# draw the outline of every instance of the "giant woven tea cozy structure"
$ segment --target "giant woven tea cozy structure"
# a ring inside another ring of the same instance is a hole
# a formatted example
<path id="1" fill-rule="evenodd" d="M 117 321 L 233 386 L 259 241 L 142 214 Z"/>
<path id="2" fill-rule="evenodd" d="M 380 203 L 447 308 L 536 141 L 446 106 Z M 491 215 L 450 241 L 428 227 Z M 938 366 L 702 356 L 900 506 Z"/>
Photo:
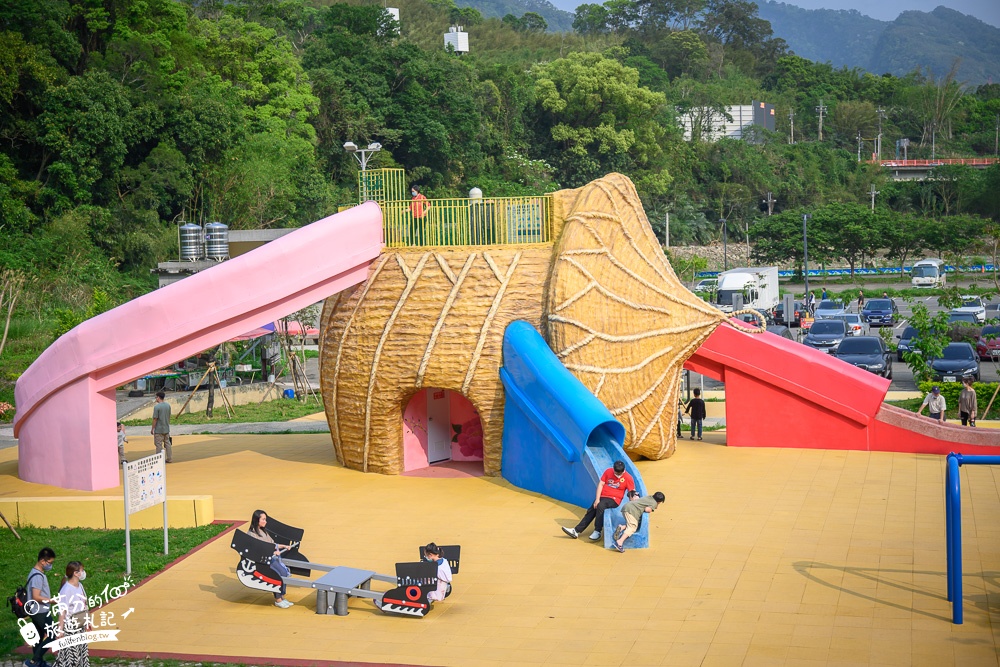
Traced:
<path id="1" fill-rule="evenodd" d="M 378 259 L 366 283 L 328 299 L 321 319 L 321 382 L 337 458 L 350 468 L 392 474 L 403 472 L 402 413 L 416 392 L 432 387 L 460 392 L 473 403 L 483 421 L 485 473 L 500 474 L 504 397 L 498 374 L 504 328 L 519 318 L 536 326 L 569 370 L 598 396 L 627 429 L 626 452 L 658 460 L 673 454 L 682 364 L 727 316 L 691 293 L 678 281 L 649 225 L 631 180 L 613 173 L 582 188 L 553 194 L 553 243 L 513 246 L 421 248 L 387 251 Z"/>

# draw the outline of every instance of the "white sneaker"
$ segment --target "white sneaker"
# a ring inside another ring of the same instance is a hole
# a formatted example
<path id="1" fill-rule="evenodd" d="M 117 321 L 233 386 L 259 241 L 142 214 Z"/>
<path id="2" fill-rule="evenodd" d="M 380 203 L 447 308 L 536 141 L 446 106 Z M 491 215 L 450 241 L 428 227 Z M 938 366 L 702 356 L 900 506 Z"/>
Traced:
<path id="1" fill-rule="evenodd" d="M 578 538 L 579 535 L 577 531 L 573 528 L 562 527 L 562 530 L 565 534 L 574 539 Z"/>
<path id="2" fill-rule="evenodd" d="M 600 539 L 602 534 L 601 531 L 594 530 L 591 534 L 590 533 L 589 539 L 593 541 L 599 540 Z"/>
<path id="3" fill-rule="evenodd" d="M 286 609 L 294 605 L 287 600 L 280 600 L 282 601 L 277 601 L 275 602 L 275 606 L 283 609 Z"/>

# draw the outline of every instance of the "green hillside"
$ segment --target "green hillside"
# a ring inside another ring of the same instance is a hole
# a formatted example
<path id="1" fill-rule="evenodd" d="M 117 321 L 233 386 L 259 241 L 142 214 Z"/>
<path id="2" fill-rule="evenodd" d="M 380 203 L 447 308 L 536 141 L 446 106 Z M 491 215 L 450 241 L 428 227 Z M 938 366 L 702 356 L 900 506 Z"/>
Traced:
<path id="1" fill-rule="evenodd" d="M 548 32 L 571 32 L 574 17 L 572 13 L 559 9 L 547 0 L 460 0 L 456 3 L 461 7 L 471 7 L 477 9 L 485 18 L 502 18 L 509 14 L 519 18 L 528 12 L 533 12 L 541 16 L 546 21 Z"/>
<path id="2" fill-rule="evenodd" d="M 1000 30 L 975 18 L 944 7 L 938 7 L 930 13 L 911 11 L 904 12 L 883 31 L 873 52 L 868 70 L 903 75 L 917 68 L 928 70 L 940 75 L 946 73 L 957 63 L 957 79 L 975 85 L 997 80 L 1000 75 Z"/>

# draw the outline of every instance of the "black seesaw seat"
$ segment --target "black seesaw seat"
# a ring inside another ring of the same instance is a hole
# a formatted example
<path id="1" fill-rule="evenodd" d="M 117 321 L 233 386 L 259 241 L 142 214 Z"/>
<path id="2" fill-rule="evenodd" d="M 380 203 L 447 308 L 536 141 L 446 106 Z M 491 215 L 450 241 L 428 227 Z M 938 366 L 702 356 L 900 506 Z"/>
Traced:
<path id="1" fill-rule="evenodd" d="M 429 561 L 395 563 L 395 576 L 379 574 L 373 571 L 343 566 L 333 566 L 310 562 L 299 550 L 304 530 L 283 524 L 269 515 L 265 530 L 277 544 L 297 546 L 283 553 L 282 560 L 291 572 L 291 576 L 282 578 L 269 566 L 274 550 L 270 544 L 255 538 L 238 529 L 234 533 L 231 547 L 241 556 L 236 568 L 238 580 L 249 588 L 272 593 L 279 592 L 283 578 L 286 587 L 312 588 L 317 591 L 316 614 L 348 615 L 347 602 L 350 597 L 368 598 L 386 614 L 423 617 L 431 610 L 432 604 L 426 595 L 437 588 L 437 564 Z M 458 573 L 461 549 L 458 544 L 441 547 L 454 575 Z M 395 584 L 395 588 L 383 592 L 370 590 L 372 580 Z M 310 579 L 313 569 L 322 573 L 317 579 Z M 332 606 L 330 602 L 330 593 L 334 593 Z M 418 551 L 423 558 L 423 547 Z M 446 596 L 452 592 L 449 586 Z"/>

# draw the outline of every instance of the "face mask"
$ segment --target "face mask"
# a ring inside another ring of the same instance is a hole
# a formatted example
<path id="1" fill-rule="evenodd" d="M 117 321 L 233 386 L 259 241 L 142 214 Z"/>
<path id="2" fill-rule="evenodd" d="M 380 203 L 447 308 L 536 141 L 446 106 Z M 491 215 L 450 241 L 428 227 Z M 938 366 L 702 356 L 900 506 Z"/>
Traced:
<path id="1" fill-rule="evenodd" d="M 53 565 L 52 563 L 47 563 L 43 564 L 43 570 L 45 571 L 49 571 L 52 569 Z"/>
<path id="2" fill-rule="evenodd" d="M 411 196 L 415 197 L 417 194 L 417 192 L 415 191 L 411 191 Z"/>
<path id="3" fill-rule="evenodd" d="M 78 578 L 79 581 L 82 581 L 86 579 L 86 571 L 80 571 Z"/>

